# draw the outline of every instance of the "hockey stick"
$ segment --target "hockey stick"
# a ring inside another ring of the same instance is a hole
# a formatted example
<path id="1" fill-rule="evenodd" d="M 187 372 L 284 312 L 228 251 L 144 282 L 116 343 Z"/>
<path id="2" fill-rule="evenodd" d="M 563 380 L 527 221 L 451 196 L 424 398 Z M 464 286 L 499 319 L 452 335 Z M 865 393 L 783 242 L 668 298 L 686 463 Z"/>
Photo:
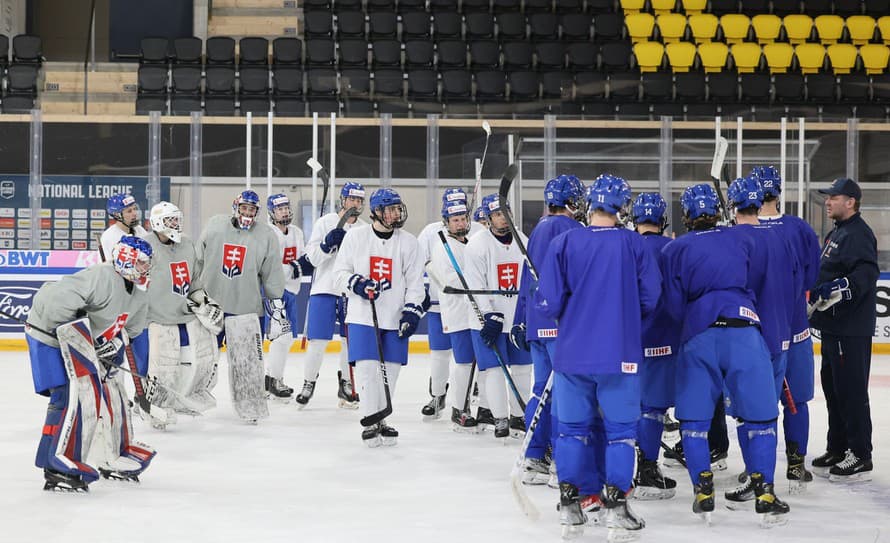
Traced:
<path id="1" fill-rule="evenodd" d="M 524 489 L 521 480 L 522 469 L 526 454 L 531 441 L 546 404 L 549 400 L 553 382 L 553 371 L 549 376 L 533 415 L 518 455 L 511 472 L 511 487 L 517 503 L 522 510 L 526 517 L 533 521 L 537 521 L 540 517 L 540 512 L 534 504 L 529 498 Z"/>
<path id="2" fill-rule="evenodd" d="M 488 121 L 483 120 L 482 127 L 486 134 L 486 137 L 479 169 L 475 182 L 472 197 L 470 201 L 470 205 L 468 208 L 471 214 L 475 208 L 475 204 L 481 190 L 482 172 L 484 168 L 491 131 L 491 127 Z"/>
<path id="3" fill-rule="evenodd" d="M 505 290 L 465 289 L 461 289 L 449 286 L 445 286 L 442 290 L 443 293 L 448 294 L 462 294 L 485 295 L 498 295 L 509 296 L 518 295 L 518 290 Z"/>
<path id="4" fill-rule="evenodd" d="M 386 403 L 385 407 L 381 410 L 365 417 L 360 420 L 361 425 L 365 427 L 370 427 L 380 422 L 392 413 L 392 403 L 391 396 L 386 369 L 382 343 L 376 308 L 375 297 L 375 292 L 368 292 L 371 309 L 379 362 L 382 375 Z"/>
<path id="5" fill-rule="evenodd" d="M 719 136 L 716 141 L 715 149 L 710 172 L 713 184 L 722 208 L 723 220 L 729 222 L 729 210 L 720 185 L 721 176 L 726 155 L 728 148 L 728 142 L 725 137 Z"/>
<path id="6" fill-rule="evenodd" d="M 500 366 L 505 375 L 506 380 L 515 398 L 523 411 L 525 410 L 526 404 L 523 400 L 498 348 L 496 343 L 490 346 Z M 470 291 L 469 287 L 458 263 L 445 237 L 444 232 L 440 230 L 438 236 L 443 244 L 452 266 L 457 274 L 460 281 L 465 290 Z M 484 317 L 472 293 L 467 292 L 467 296 L 469 301 L 480 324 L 484 324 Z"/>
<path id="7" fill-rule="evenodd" d="M 797 415 L 797 410 L 791 390 L 786 377 L 783 381 L 782 391 L 783 397 L 791 415 Z"/>
<path id="8" fill-rule="evenodd" d="M 312 170 L 313 172 L 321 177 L 323 185 L 323 194 L 319 211 L 319 217 L 323 215 L 328 193 L 330 186 L 330 178 L 327 171 L 315 157 L 310 157 L 306 163 Z"/>
<path id="9" fill-rule="evenodd" d="M 518 166 L 514 163 L 509 165 L 503 174 L 498 191 L 500 207 L 507 221 L 510 230 L 516 243 L 520 250 L 531 274 L 534 280 L 537 281 L 539 277 L 536 269 L 529 257 L 525 246 L 520 237 L 513 220 L 512 214 L 507 205 L 507 196 L 513 181 L 518 171 Z"/>

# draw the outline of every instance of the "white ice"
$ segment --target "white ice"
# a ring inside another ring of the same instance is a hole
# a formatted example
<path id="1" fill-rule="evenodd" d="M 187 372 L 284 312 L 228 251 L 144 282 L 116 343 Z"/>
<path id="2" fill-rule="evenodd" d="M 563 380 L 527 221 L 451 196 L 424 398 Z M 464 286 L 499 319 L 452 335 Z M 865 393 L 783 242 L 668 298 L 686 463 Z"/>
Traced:
<path id="1" fill-rule="evenodd" d="M 357 412 L 336 408 L 336 356 L 327 356 L 314 398 L 304 411 L 294 405 L 271 402 L 271 418 L 251 427 L 238 420 L 229 403 L 224 361 L 216 392 L 220 406 L 199 419 L 183 418 L 166 432 L 157 431 L 136 418 L 136 437 L 160 451 L 139 484 L 100 481 L 91 485 L 89 494 L 44 493 L 42 473 L 32 465 L 48 402 L 33 393 L 27 353 L 3 353 L 0 365 L 0 520 L 3 542 L 225 542 L 258 541 L 371 543 L 376 542 L 533 542 L 560 541 L 555 491 L 542 487 L 525 488 L 542 515 L 536 524 L 523 517 L 510 494 L 509 474 L 520 445 L 516 439 L 503 446 L 488 433 L 477 436 L 453 433 L 447 418 L 431 423 L 421 422 L 420 407 L 427 402 L 428 356 L 414 354 L 399 380 L 394 414 L 389 420 L 401 433 L 397 447 L 368 449 L 361 443 Z M 782 450 L 776 471 L 777 491 L 793 507 L 788 526 L 760 530 L 755 513 L 724 510 L 722 494 L 741 467 L 737 445 L 732 445 L 729 470 L 717 473 L 718 505 L 710 529 L 691 514 L 691 487 L 685 471 L 666 469 L 666 474 L 679 480 L 678 496 L 669 501 L 631 503 L 647 522 L 642 541 L 711 543 L 723 541 L 890 542 L 890 355 L 872 358 L 871 405 L 874 424 L 874 481 L 857 485 L 838 485 L 817 477 L 806 495 L 788 496 Z M 826 414 L 817 375 L 817 397 L 810 407 L 812 418 L 808 460 L 824 451 Z M 301 355 L 291 354 L 284 380 L 295 387 L 302 382 Z M 606 530 L 590 526 L 579 541 L 605 541 Z"/>

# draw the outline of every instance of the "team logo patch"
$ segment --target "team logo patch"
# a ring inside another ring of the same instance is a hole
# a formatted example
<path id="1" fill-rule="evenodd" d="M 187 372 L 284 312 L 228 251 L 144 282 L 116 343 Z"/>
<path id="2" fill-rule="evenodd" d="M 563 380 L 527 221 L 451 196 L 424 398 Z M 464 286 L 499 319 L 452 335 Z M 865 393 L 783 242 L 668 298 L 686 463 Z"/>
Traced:
<path id="1" fill-rule="evenodd" d="M 297 247 L 285 247 L 282 260 L 282 264 L 287 265 L 296 260 L 297 260 Z"/>
<path id="2" fill-rule="evenodd" d="M 187 261 L 183 261 L 181 262 L 170 262 L 170 270 L 172 282 L 172 290 L 174 294 L 185 297 L 190 293 L 190 273 Z"/>
<path id="3" fill-rule="evenodd" d="M 247 246 L 227 243 L 223 244 L 222 266 L 221 271 L 223 275 L 231 279 L 241 275 L 244 271 L 244 265 Z"/>
<path id="4" fill-rule="evenodd" d="M 102 341 L 97 341 L 98 344 L 103 344 L 111 340 L 118 335 L 125 325 L 129 316 L 128 313 L 121 313 L 112 324 L 97 336 L 96 340 L 104 340 Z"/>
<path id="5" fill-rule="evenodd" d="M 497 269 L 498 285 L 501 290 L 513 290 L 517 289 L 519 268 L 518 263 L 503 263 L 497 265 Z"/>
<path id="6" fill-rule="evenodd" d="M 633 362 L 621 362 L 621 372 L 627 374 L 636 374 L 638 369 L 638 364 Z"/>
<path id="7" fill-rule="evenodd" d="M 391 283 L 393 274 L 392 269 L 392 259 L 390 258 L 370 256 L 370 278 L 382 283 L 385 281 Z"/>

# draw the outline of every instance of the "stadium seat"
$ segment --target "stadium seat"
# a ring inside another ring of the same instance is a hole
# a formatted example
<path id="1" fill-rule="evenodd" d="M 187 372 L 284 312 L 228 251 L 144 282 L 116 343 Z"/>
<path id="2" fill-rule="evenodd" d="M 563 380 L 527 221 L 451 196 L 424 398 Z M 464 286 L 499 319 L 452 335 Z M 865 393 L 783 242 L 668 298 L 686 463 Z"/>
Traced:
<path id="1" fill-rule="evenodd" d="M 510 89 L 510 100 L 514 102 L 532 102 L 538 100 L 540 95 L 539 87 L 540 83 L 538 73 L 531 71 L 517 71 L 508 74 L 508 81 Z M 526 112 L 530 111 L 526 108 Z"/>
<path id="2" fill-rule="evenodd" d="M 639 99 L 640 89 L 640 75 L 634 71 L 611 72 L 608 77 L 609 85 L 609 98 L 613 101 L 625 102 L 636 101 Z"/>
<path id="3" fill-rule="evenodd" d="M 434 61 L 434 43 L 428 40 L 411 40 L 404 43 L 405 51 L 405 64 L 406 68 L 414 69 L 421 68 L 432 68 Z"/>
<path id="4" fill-rule="evenodd" d="M 826 51 L 831 63 L 832 69 L 835 74 L 848 74 L 855 68 L 858 56 L 858 51 L 856 47 L 850 44 L 834 44 L 827 47 Z"/>
<path id="5" fill-rule="evenodd" d="M 407 72 L 408 90 L 408 99 L 412 101 L 431 101 L 438 99 L 438 77 L 435 71 L 431 70 L 411 70 Z"/>
<path id="6" fill-rule="evenodd" d="M 347 101 L 358 100 L 370 101 L 371 88 L 370 79 L 370 73 L 365 69 L 343 69 L 340 74 L 340 79 L 341 95 L 345 97 Z"/>
<path id="7" fill-rule="evenodd" d="M 532 69 L 534 49 L 532 44 L 528 41 L 513 41 L 502 44 L 503 62 L 503 68 L 507 71 L 523 71 Z"/>
<path id="8" fill-rule="evenodd" d="M 528 20 L 530 32 L 529 36 L 534 41 L 545 41 L 554 40 L 559 37 L 559 19 L 556 14 L 546 13 L 535 13 L 528 16 Z"/>
<path id="9" fill-rule="evenodd" d="M 165 96 L 137 96 L 135 104 L 135 113 L 138 115 L 147 115 L 154 111 L 159 111 L 162 115 L 167 113 L 167 100 Z M 34 98 L 30 96 L 18 95 L 7 95 L 3 101 L 2 107 L 4 113 L 27 113 L 34 105 Z M 197 99 L 197 110 L 199 111 L 201 107 L 200 99 Z"/>
<path id="10" fill-rule="evenodd" d="M 422 12 L 426 12 L 426 4 L 425 0 L 398 0 L 398 12 L 403 16 L 408 13 Z"/>
<path id="11" fill-rule="evenodd" d="M 335 13 L 339 14 L 343 11 L 353 11 L 362 9 L 362 0 L 334 0 L 332 9 Z M 305 1 L 303 4 L 304 9 L 307 7 Z"/>
<path id="12" fill-rule="evenodd" d="M 594 18 L 594 41 L 598 43 L 603 43 L 621 38 L 624 25 L 623 16 L 615 13 L 603 13 Z"/>
<path id="13" fill-rule="evenodd" d="M 575 75 L 576 98 L 581 102 L 589 102 L 601 100 L 605 98 L 606 90 L 606 79 L 604 75 L 598 72 L 580 73 Z"/>
<path id="14" fill-rule="evenodd" d="M 877 23 L 875 19 L 866 15 L 849 16 L 845 21 L 846 27 L 849 33 L 851 41 L 855 45 L 863 45 L 871 41 L 875 33 L 877 27 Z"/>
<path id="15" fill-rule="evenodd" d="M 401 43 L 393 39 L 380 39 L 372 42 L 372 64 L 375 69 L 384 67 L 386 68 L 401 67 Z"/>
<path id="16" fill-rule="evenodd" d="M 429 14 L 424 11 L 414 11 L 401 14 L 402 30 L 402 39 L 406 41 L 410 39 L 429 39 L 431 36 L 431 19 Z"/>
<path id="17" fill-rule="evenodd" d="M 771 73 L 776 74 L 784 73 L 788 72 L 792 64 L 794 57 L 794 49 L 790 44 L 784 43 L 769 43 L 763 46 L 763 53 Z"/>
<path id="18" fill-rule="evenodd" d="M 829 73 L 812 73 L 805 76 L 806 93 L 807 99 L 812 102 L 825 103 L 835 102 L 836 97 L 836 91 L 837 81 L 834 75 Z"/>
<path id="19" fill-rule="evenodd" d="M 301 98 L 282 98 L 274 100 L 274 111 L 277 116 L 292 116 L 301 117 L 305 116 L 306 110 L 306 106 L 305 101 Z"/>
<path id="20" fill-rule="evenodd" d="M 620 0 L 620 5 L 625 14 L 628 15 L 642 12 L 646 4 L 646 0 Z"/>
<path id="21" fill-rule="evenodd" d="M 819 71 L 823 68 L 825 56 L 825 49 L 821 44 L 809 43 L 806 43 L 795 46 L 795 52 L 801 72 L 805 74 L 815 73 Z"/>
<path id="22" fill-rule="evenodd" d="M 335 42 L 330 38 L 311 39 L 306 41 L 306 66 L 313 67 L 332 66 L 335 61 Z"/>
<path id="23" fill-rule="evenodd" d="M 804 13 L 814 18 L 823 15 L 827 15 L 832 13 L 832 0 L 805 0 L 803 3 Z"/>
<path id="24" fill-rule="evenodd" d="M 597 69 L 598 65 L 598 57 L 599 49 L 595 46 L 585 43 L 573 43 L 568 46 L 566 50 L 568 62 L 567 66 L 571 70 L 576 72 L 583 71 L 589 71 Z"/>
<path id="25" fill-rule="evenodd" d="M 2 75 L 2 72 L 6 67 L 9 63 L 9 40 L 7 36 L 3 34 L 0 34 L 0 75 Z"/>
<path id="26" fill-rule="evenodd" d="M 775 96 L 776 100 L 783 103 L 793 103 L 802 102 L 804 98 L 804 76 L 798 73 L 779 73 L 774 76 Z"/>
<path id="27" fill-rule="evenodd" d="M 573 13 L 580 13 L 584 11 L 584 8 L 582 0 L 555 0 L 554 5 L 554 12 L 558 14 Z M 525 0 L 524 7 L 526 13 L 530 13 L 529 7 L 531 2 L 529 0 Z M 542 9 L 531 10 L 534 11 L 547 11 Z"/>
<path id="28" fill-rule="evenodd" d="M 877 74 L 872 77 L 872 82 L 873 100 L 882 103 L 890 103 L 890 74 L 885 73 L 883 74 Z"/>
<path id="29" fill-rule="evenodd" d="M 751 25 L 754 31 L 755 36 L 758 42 L 762 45 L 776 41 L 778 38 L 782 28 L 782 21 L 778 16 L 770 14 L 760 14 L 754 16 L 751 21 Z"/>
<path id="30" fill-rule="evenodd" d="M 467 64 L 467 44 L 461 40 L 443 40 L 436 43 L 437 59 L 437 65 L 439 70 L 464 69 Z"/>
<path id="31" fill-rule="evenodd" d="M 740 74 L 751 73 L 759 70 L 762 58 L 762 50 L 758 44 L 748 42 L 746 43 L 739 43 L 735 44 L 730 47 L 731 53 L 737 70 Z"/>
<path id="32" fill-rule="evenodd" d="M 890 0 L 865 0 L 864 4 L 865 6 L 865 14 L 874 17 L 880 17 L 890 12 Z"/>
<path id="33" fill-rule="evenodd" d="M 823 45 L 829 45 L 837 43 L 841 38 L 844 31 L 845 25 L 844 19 L 836 15 L 820 15 L 815 18 L 814 24 L 820 41 Z"/>
<path id="34" fill-rule="evenodd" d="M 435 14 L 447 12 L 458 13 L 458 0 L 430 0 L 429 5 L 429 11 Z"/>
<path id="35" fill-rule="evenodd" d="M 203 44 L 202 40 L 196 37 L 182 37 L 173 40 L 173 62 L 176 64 L 195 64 L 199 65 L 203 64 Z"/>
<path id="36" fill-rule="evenodd" d="M 813 28 L 813 19 L 807 15 L 799 14 L 786 15 L 783 19 L 783 24 L 788 41 L 794 45 L 805 43 L 811 36 Z"/>
<path id="37" fill-rule="evenodd" d="M 887 110 L 886 106 L 878 104 L 856 104 L 856 117 L 859 118 L 871 121 L 877 121 L 881 122 L 886 120 L 887 114 Z"/>
<path id="38" fill-rule="evenodd" d="M 465 102 L 471 99 L 472 82 L 468 72 L 461 70 L 453 70 L 441 73 L 442 79 L 442 98 L 445 103 L 452 102 Z"/>
<path id="39" fill-rule="evenodd" d="M 769 0 L 741 0 L 741 5 L 740 12 L 752 18 L 759 14 L 764 14 L 769 12 Z M 732 2 L 728 3 L 731 7 Z"/>
<path id="40" fill-rule="evenodd" d="M 302 65 L 302 43 L 299 39 L 290 37 L 278 37 L 273 40 L 272 47 L 272 57 L 273 65 L 278 66 L 298 66 Z"/>
<path id="41" fill-rule="evenodd" d="M 615 8 L 614 0 L 587 0 L 586 5 L 588 11 L 594 14 L 607 13 L 613 13 Z"/>
<path id="42" fill-rule="evenodd" d="M 690 71 L 694 64 L 697 52 L 695 46 L 689 42 L 679 42 L 675 43 L 670 43 L 666 45 L 665 49 L 671 68 L 674 73 L 681 73 Z"/>
<path id="43" fill-rule="evenodd" d="M 495 34 L 494 18 L 492 14 L 485 12 L 469 13 L 465 20 L 465 32 L 467 40 L 486 39 L 492 39 Z"/>
<path id="44" fill-rule="evenodd" d="M 709 11 L 719 18 L 726 14 L 739 12 L 739 5 L 737 0 L 719 0 L 715 1 L 711 1 Z"/>
<path id="45" fill-rule="evenodd" d="M 371 12 L 368 14 L 369 26 L 369 36 L 372 40 L 377 39 L 396 39 L 398 27 L 397 15 L 395 12 L 383 11 L 379 12 Z"/>
<path id="46" fill-rule="evenodd" d="M 500 60 L 500 50 L 497 42 L 490 40 L 482 40 L 478 41 L 470 42 L 469 46 L 470 58 L 470 67 L 473 71 L 486 70 L 491 70 L 498 67 Z"/>
<path id="47" fill-rule="evenodd" d="M 742 14 L 730 13 L 720 17 L 720 26 L 722 30 L 725 41 L 729 45 L 740 43 L 746 40 L 751 26 L 750 20 L 747 16 Z"/>
<path id="48" fill-rule="evenodd" d="M 366 0 L 366 9 L 368 13 L 375 12 L 384 12 L 391 13 L 396 11 L 395 0 Z"/>
<path id="49" fill-rule="evenodd" d="M 601 50 L 602 64 L 603 69 L 607 72 L 625 71 L 630 69 L 630 63 L 632 55 L 632 51 L 631 47 L 627 42 L 621 41 L 610 42 L 603 45 Z"/>
<path id="50" fill-rule="evenodd" d="M 880 74 L 885 72 L 888 66 L 888 59 L 890 59 L 890 48 L 882 44 L 867 44 L 859 48 L 859 54 L 862 59 L 865 70 L 867 74 Z"/>
<path id="51" fill-rule="evenodd" d="M 139 66 L 137 73 L 137 91 L 139 95 L 166 95 L 168 83 L 168 74 L 166 66 L 149 65 Z M 37 90 L 36 83 L 38 70 L 35 66 L 27 64 L 12 64 L 7 70 L 7 89 L 16 93 L 32 93 L 36 95 Z"/>
<path id="52" fill-rule="evenodd" d="M 726 66 L 729 53 L 729 49 L 725 44 L 716 42 L 704 43 L 698 46 L 698 54 L 705 72 L 708 73 L 714 73 L 722 71 Z"/>
<path id="53" fill-rule="evenodd" d="M 465 14 L 475 12 L 490 11 L 490 0 L 464 0 L 461 3 L 461 11 Z M 421 7 L 420 9 L 424 9 L 424 0 L 412 0 L 419 2 Z M 548 4 L 548 10 L 549 8 L 549 2 Z"/>
<path id="54" fill-rule="evenodd" d="M 655 23 L 655 19 L 651 14 L 645 13 L 632 13 L 625 16 L 625 22 L 630 40 L 634 43 L 645 41 L 649 41 L 653 33 Z"/>
<path id="55" fill-rule="evenodd" d="M 772 13 L 778 16 L 783 17 L 792 14 L 800 14 L 801 12 L 800 0 L 772 0 Z"/>
<path id="56" fill-rule="evenodd" d="M 433 21 L 434 35 L 436 39 L 457 38 L 462 38 L 462 22 L 460 14 L 453 12 L 442 12 L 433 14 Z"/>
<path id="57" fill-rule="evenodd" d="M 833 0 L 834 9 L 834 13 L 842 17 L 846 17 L 862 13 L 861 12 L 862 6 L 862 0 Z"/>
<path id="58" fill-rule="evenodd" d="M 493 0 L 492 12 L 496 13 L 513 12 L 519 12 L 521 8 L 521 0 Z"/>
<path id="59" fill-rule="evenodd" d="M 306 10 L 303 14 L 303 18 L 304 24 L 303 29 L 303 33 L 306 39 L 314 38 L 333 37 L 333 15 L 331 11 L 327 10 Z"/>
<path id="60" fill-rule="evenodd" d="M 234 66 L 235 62 L 235 41 L 232 37 L 219 36 L 215 36 L 207 39 L 205 43 L 206 51 L 206 65 Z"/>
<path id="61" fill-rule="evenodd" d="M 499 41 L 524 40 L 527 34 L 526 27 L 526 20 L 524 14 L 517 12 L 507 12 L 496 15 L 497 29 L 497 37 Z M 556 18 L 553 18 L 554 32 L 556 25 Z"/>
<path id="62" fill-rule="evenodd" d="M 839 76 L 839 88 L 841 101 L 857 103 L 869 100 L 870 85 L 869 76 L 862 73 L 851 73 Z"/>
<path id="63" fill-rule="evenodd" d="M 691 104 L 705 101 L 706 97 L 706 84 L 705 75 L 701 72 L 688 72 L 675 75 L 675 84 L 677 100 L 686 104 Z"/>
<path id="64" fill-rule="evenodd" d="M 167 65 L 170 58 L 170 44 L 169 39 L 160 37 L 144 37 L 140 43 L 140 52 L 139 63 L 142 65 Z M 5 35 L 0 35 L 0 67 L 7 65 L 8 39 Z"/>
<path id="65" fill-rule="evenodd" d="M 712 73 L 707 76 L 707 82 L 709 100 L 720 103 L 736 102 L 738 99 L 738 75 L 733 71 L 722 71 L 718 73 Z"/>
<path id="66" fill-rule="evenodd" d="M 685 15 L 674 13 L 660 14 L 656 19 L 656 23 L 658 27 L 661 39 L 665 44 L 680 41 L 684 38 L 686 31 L 687 23 L 687 19 Z"/>
<path id="67" fill-rule="evenodd" d="M 341 68 L 356 67 L 367 67 L 368 63 L 368 42 L 363 38 L 349 38 L 340 40 L 338 45 L 339 55 L 339 65 Z"/>
<path id="68" fill-rule="evenodd" d="M 269 111 L 271 107 L 269 101 L 270 97 L 269 72 L 267 68 L 256 66 L 247 66 L 239 69 L 239 81 L 240 109 L 242 113 L 249 111 L 253 113 L 265 113 Z"/>
<path id="69" fill-rule="evenodd" d="M 648 73 L 643 73 L 641 78 L 642 100 L 649 103 L 662 102 L 660 103 L 668 102 L 673 100 L 673 79 L 670 73 L 660 72 L 652 72 Z"/>
<path id="70" fill-rule="evenodd" d="M 881 39 L 885 45 L 890 45 L 890 15 L 880 17 L 877 21 L 877 26 L 881 34 Z"/>
<path id="71" fill-rule="evenodd" d="M 267 66 L 269 62 L 268 39 L 261 37 L 244 37 L 239 42 L 239 65 Z"/>
<path id="72" fill-rule="evenodd" d="M 707 13 L 702 13 L 689 16 L 688 21 L 693 38 L 696 44 L 700 44 L 710 42 L 714 40 L 719 26 L 719 19 L 714 15 Z"/>
<path id="73" fill-rule="evenodd" d="M 303 93 L 303 74 L 302 69 L 297 66 L 284 66 L 274 67 L 272 72 L 273 76 L 273 95 L 278 99 L 298 99 L 302 100 Z"/>
<path id="74" fill-rule="evenodd" d="M 707 4 L 707 0 L 680 0 L 680 2 L 683 12 L 687 14 L 688 16 L 700 14 L 706 10 Z"/>
<path id="75" fill-rule="evenodd" d="M 651 6 L 653 11 L 656 16 L 664 15 L 672 12 L 676 6 L 677 0 L 651 0 Z"/>
<path id="76" fill-rule="evenodd" d="M 356 10 L 351 10 L 347 11 L 342 11 L 337 14 L 337 36 L 340 38 L 348 37 L 359 38 L 363 38 L 366 36 L 365 23 L 365 12 Z"/>
<path id="77" fill-rule="evenodd" d="M 309 70 L 307 73 L 307 94 L 310 98 L 336 95 L 338 91 L 337 77 L 337 73 L 334 69 L 321 68 Z"/>
<path id="78" fill-rule="evenodd" d="M 571 99 L 573 83 L 571 74 L 564 72 L 560 72 L 554 71 L 541 74 L 542 92 L 542 97 L 544 100 L 553 99 L 564 100 Z"/>
<path id="79" fill-rule="evenodd" d="M 664 57 L 664 46 L 658 42 L 641 42 L 634 44 L 633 49 L 637 64 L 641 72 L 655 72 L 659 71 L 663 63 Z"/>
<path id="80" fill-rule="evenodd" d="M 746 103 L 763 104 L 770 102 L 771 82 L 770 74 L 759 72 L 755 73 L 741 73 L 740 77 L 741 101 Z"/>
<path id="81" fill-rule="evenodd" d="M 178 95 L 200 95 L 201 91 L 202 72 L 201 68 L 193 65 L 182 65 L 180 66 L 174 66 L 171 71 L 171 90 L 175 98 Z"/>
<path id="82" fill-rule="evenodd" d="M 30 64 L 40 66 L 44 59 L 42 53 L 42 41 L 39 36 L 24 34 L 13 36 L 12 45 L 12 63 L 17 64 Z"/>
<path id="83" fill-rule="evenodd" d="M 568 13 L 561 16 L 562 39 L 569 41 L 589 41 L 591 37 L 591 29 L 593 24 L 593 20 L 591 16 L 583 13 Z"/>

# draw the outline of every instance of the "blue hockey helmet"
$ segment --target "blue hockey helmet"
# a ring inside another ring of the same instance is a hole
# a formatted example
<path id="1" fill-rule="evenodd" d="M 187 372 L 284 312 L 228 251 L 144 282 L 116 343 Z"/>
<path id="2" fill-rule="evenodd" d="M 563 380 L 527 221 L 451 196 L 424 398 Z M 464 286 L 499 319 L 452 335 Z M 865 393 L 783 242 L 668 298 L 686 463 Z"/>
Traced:
<path id="1" fill-rule="evenodd" d="M 718 217 L 721 213 L 721 207 L 718 196 L 714 188 L 710 184 L 702 183 L 685 188 L 680 200 L 684 216 L 686 219 L 691 221 L 703 216 L 709 216 Z"/>
<path id="2" fill-rule="evenodd" d="M 404 224 L 408 217 L 407 208 L 399 194 L 393 189 L 386 187 L 382 187 L 373 192 L 370 198 L 371 218 L 379 222 L 384 226 L 390 229 L 401 228 Z M 386 210 L 398 212 L 398 217 L 387 222 L 385 215 Z M 388 208 L 396 208 L 393 210 Z"/>
<path id="3" fill-rule="evenodd" d="M 667 204 L 663 197 L 657 192 L 640 193 L 632 204 L 632 219 L 634 224 L 649 223 L 659 226 L 663 229 L 666 225 L 666 216 Z"/>
<path id="4" fill-rule="evenodd" d="M 552 179 L 545 184 L 544 195 L 545 201 L 548 206 L 569 207 L 575 208 L 579 207 L 584 198 L 584 187 L 578 178 L 573 175 L 561 175 L 556 178 Z"/>
<path id="5" fill-rule="evenodd" d="M 449 188 L 444 191 L 442 198 L 443 205 L 452 202 L 464 202 L 465 204 L 468 199 L 466 192 L 461 188 Z"/>
<path id="6" fill-rule="evenodd" d="M 288 196 L 282 193 L 270 195 L 267 199 L 267 209 L 269 216 L 270 223 L 282 226 L 286 226 L 291 224 L 293 219 L 293 213 Z"/>
<path id="7" fill-rule="evenodd" d="M 361 212 L 363 208 L 363 204 L 365 196 L 365 190 L 362 184 L 354 181 L 349 181 L 344 184 L 340 192 L 340 201 L 341 209 L 347 207 L 347 198 L 353 198 L 360 199 L 361 204 L 349 206 L 355 208 L 359 212 Z"/>
<path id="8" fill-rule="evenodd" d="M 138 205 L 136 200 L 131 194 L 121 193 L 110 196 L 107 201 L 106 208 L 107 214 L 116 221 L 120 222 L 131 228 L 139 223 L 138 213 L 134 220 L 130 223 L 126 223 L 123 218 L 123 211 L 131 206 L 135 206 L 138 211 Z"/>
<path id="9" fill-rule="evenodd" d="M 631 200 L 631 190 L 629 185 L 623 178 L 609 174 L 600 174 L 593 182 L 587 190 L 586 198 L 588 206 L 588 213 L 598 209 L 608 213 L 617 215 L 627 210 Z"/>
<path id="10" fill-rule="evenodd" d="M 743 178 L 739 178 L 732 182 L 729 187 L 727 192 L 728 204 L 737 210 L 744 210 L 752 207 L 758 209 L 762 207 L 764 196 L 764 191 L 761 183 L 757 177 L 750 175 Z"/>
<path id="11" fill-rule="evenodd" d="M 233 213 L 233 219 L 241 229 L 246 230 L 250 229 L 254 224 L 259 207 L 260 200 L 258 194 L 252 190 L 248 189 L 240 193 L 234 200 L 232 205 Z M 241 209 L 242 204 L 254 207 L 252 213 Z"/>
<path id="12" fill-rule="evenodd" d="M 451 235 L 458 237 L 465 237 L 469 232 L 469 210 L 466 201 L 453 201 L 443 203 L 442 212 L 443 223 Z M 457 217 L 464 217 L 466 221 L 455 221 L 455 224 L 452 223 L 451 219 Z"/>
<path id="13" fill-rule="evenodd" d="M 490 220 L 491 215 L 493 212 L 502 211 L 500 203 L 500 199 L 498 193 L 493 193 L 483 197 L 480 208 L 482 208 L 486 220 Z M 507 208 L 509 211 L 509 204 L 507 204 Z"/>
<path id="14" fill-rule="evenodd" d="M 473 215 L 473 221 L 478 222 L 487 222 L 487 217 L 484 209 L 481 204 L 474 210 Z"/>
<path id="15" fill-rule="evenodd" d="M 149 281 L 151 264 L 152 248 L 148 242 L 136 236 L 123 236 L 112 249 L 111 261 L 116 272 L 126 280 L 133 282 L 139 289 L 146 290 Z"/>
<path id="16" fill-rule="evenodd" d="M 764 194 L 764 198 L 778 198 L 781 191 L 781 185 L 782 181 L 778 171 L 772 166 L 755 166 L 752 170 L 749 175 L 755 177 L 761 182 Z"/>

